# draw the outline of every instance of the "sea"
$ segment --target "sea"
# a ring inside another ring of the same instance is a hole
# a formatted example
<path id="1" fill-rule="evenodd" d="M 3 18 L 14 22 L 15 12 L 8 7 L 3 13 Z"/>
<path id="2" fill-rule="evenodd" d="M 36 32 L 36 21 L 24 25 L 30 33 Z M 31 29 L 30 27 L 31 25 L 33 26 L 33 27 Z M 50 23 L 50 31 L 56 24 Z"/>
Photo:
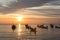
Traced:
<path id="1" fill-rule="evenodd" d="M 38 29 L 37 24 L 31 24 L 28 26 L 32 26 L 30 27 L 34 28 L 36 27 L 36 34 L 35 36 L 34 32 L 29 32 L 31 31 L 27 29 L 26 30 L 25 25 L 20 24 L 16 24 L 16 28 L 13 33 L 12 26 L 11 24 L 0 24 L 0 40 L 60 40 L 60 28 L 55 28 L 55 25 L 59 26 L 60 25 L 56 24 L 55 23 L 54 28 L 51 28 L 49 24 L 44 25 L 49 27 L 48 28 L 48 29 L 39 28 Z"/>

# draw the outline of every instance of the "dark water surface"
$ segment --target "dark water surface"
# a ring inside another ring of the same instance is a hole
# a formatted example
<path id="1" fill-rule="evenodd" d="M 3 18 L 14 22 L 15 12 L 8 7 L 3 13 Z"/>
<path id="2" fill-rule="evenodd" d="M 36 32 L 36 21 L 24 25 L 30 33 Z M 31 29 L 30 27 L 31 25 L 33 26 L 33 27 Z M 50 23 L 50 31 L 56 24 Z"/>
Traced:
<path id="1" fill-rule="evenodd" d="M 12 32 L 11 25 L 0 25 L 0 40 L 60 40 L 60 29 L 58 29 L 54 27 L 53 29 L 51 28 L 50 28 L 49 24 L 48 27 L 48 31 L 47 29 L 43 29 L 39 28 L 35 25 L 30 25 L 34 28 L 35 26 L 37 28 L 37 32 L 36 37 L 34 33 L 30 33 L 25 27 L 26 26 L 22 25 L 19 24 L 15 26 L 17 27 L 14 33 L 13 30 Z"/>

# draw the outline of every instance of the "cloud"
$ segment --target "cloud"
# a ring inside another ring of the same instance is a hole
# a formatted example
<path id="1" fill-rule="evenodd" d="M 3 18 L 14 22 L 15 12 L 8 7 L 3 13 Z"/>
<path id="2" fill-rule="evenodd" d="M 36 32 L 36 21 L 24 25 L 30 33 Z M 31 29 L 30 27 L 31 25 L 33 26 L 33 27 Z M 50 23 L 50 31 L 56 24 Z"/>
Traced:
<path id="1" fill-rule="evenodd" d="M 54 0 L 12 0 L 14 1 L 10 0 L 6 1 L 8 0 L 0 0 L 0 10 L 1 8 L 0 12 L 3 13 L 8 13 L 13 12 L 19 9 L 31 7 L 40 6 L 44 5 L 44 4 L 52 1 Z"/>
<path id="2" fill-rule="evenodd" d="M 26 8 L 26 10 L 30 10 L 32 13 L 35 12 L 34 14 L 39 15 L 41 15 L 53 17 L 60 17 L 60 7 L 59 3 L 60 5 L 60 0 L 56 0 L 56 1 L 49 2 L 45 4 L 42 6 L 34 7 Z"/>
<path id="3" fill-rule="evenodd" d="M 46 5 L 60 5 L 60 0 L 55 0 L 57 1 L 53 1 L 49 3 L 46 3 Z"/>

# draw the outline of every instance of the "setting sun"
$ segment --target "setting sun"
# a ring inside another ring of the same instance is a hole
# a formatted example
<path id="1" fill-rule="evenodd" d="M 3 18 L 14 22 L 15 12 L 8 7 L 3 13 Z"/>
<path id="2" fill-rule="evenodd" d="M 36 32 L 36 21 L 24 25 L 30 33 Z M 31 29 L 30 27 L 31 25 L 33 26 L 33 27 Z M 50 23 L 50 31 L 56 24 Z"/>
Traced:
<path id="1" fill-rule="evenodd" d="M 18 17 L 17 18 L 18 21 L 22 21 L 22 18 L 24 18 L 20 16 Z"/>

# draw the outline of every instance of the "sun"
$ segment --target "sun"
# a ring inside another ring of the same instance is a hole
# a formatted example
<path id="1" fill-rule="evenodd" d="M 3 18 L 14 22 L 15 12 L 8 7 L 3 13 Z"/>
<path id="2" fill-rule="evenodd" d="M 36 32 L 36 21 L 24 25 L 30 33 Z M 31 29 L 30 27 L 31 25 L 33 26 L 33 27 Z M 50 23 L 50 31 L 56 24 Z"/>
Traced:
<path id="1" fill-rule="evenodd" d="M 18 17 L 17 18 L 18 21 L 22 21 L 23 17 L 20 16 Z"/>

